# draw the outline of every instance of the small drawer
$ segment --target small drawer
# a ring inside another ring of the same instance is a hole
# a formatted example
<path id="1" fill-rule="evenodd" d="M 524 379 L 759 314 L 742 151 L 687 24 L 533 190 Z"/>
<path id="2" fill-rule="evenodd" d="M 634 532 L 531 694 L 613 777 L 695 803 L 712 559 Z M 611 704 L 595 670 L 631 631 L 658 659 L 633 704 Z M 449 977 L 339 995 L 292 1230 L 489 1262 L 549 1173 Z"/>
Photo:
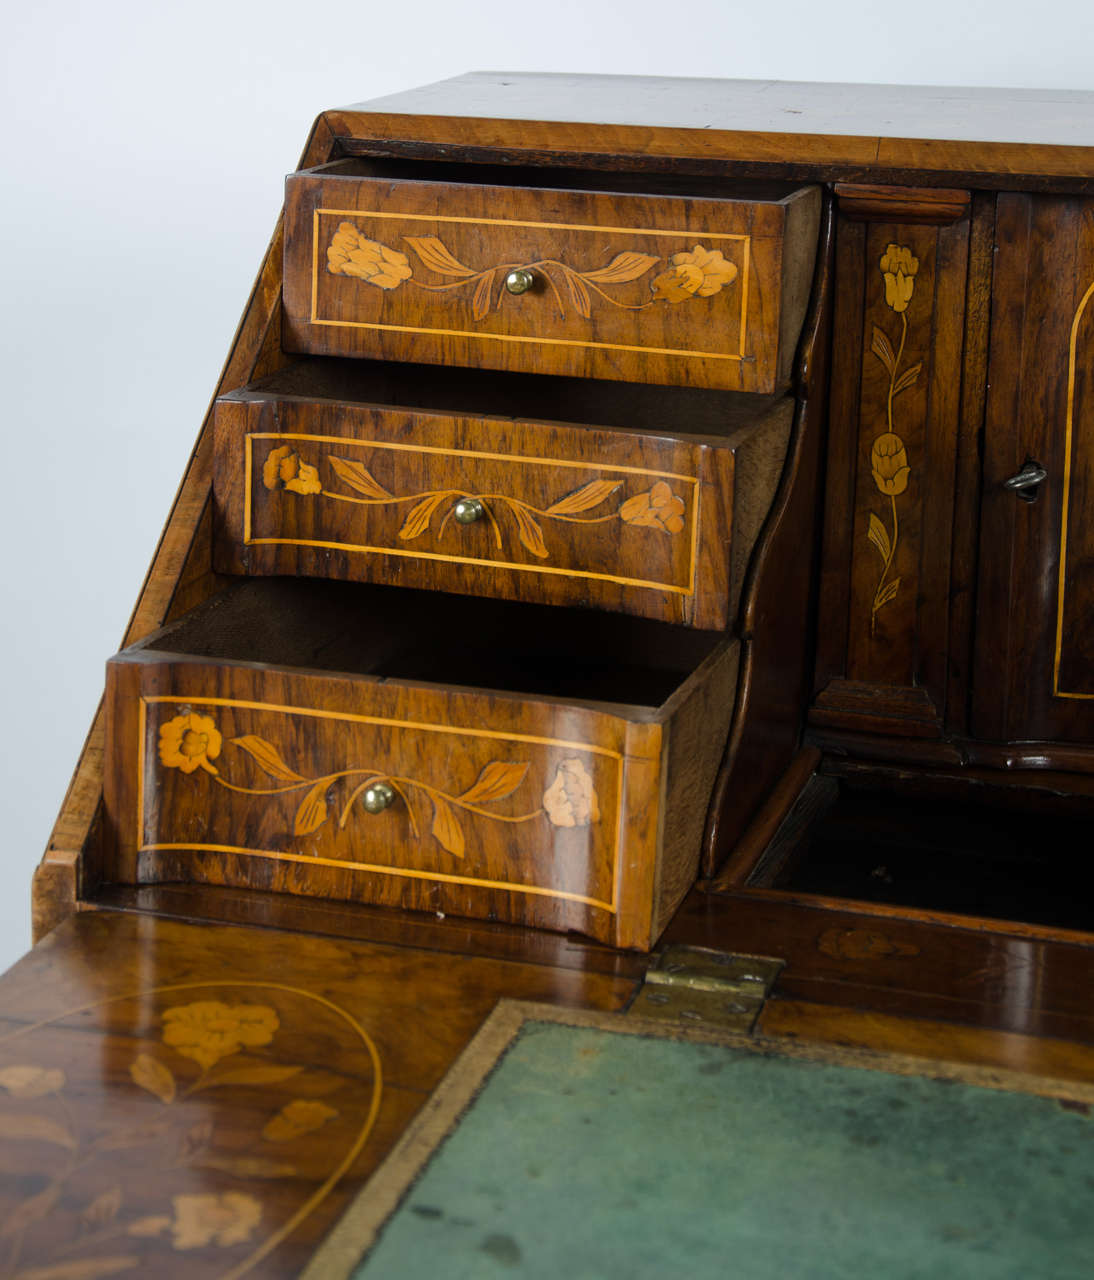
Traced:
<path id="1" fill-rule="evenodd" d="M 770 393 L 786 386 L 811 284 L 820 212 L 820 188 L 694 181 L 688 194 L 635 194 L 621 191 L 571 189 L 581 181 L 611 185 L 612 176 L 436 165 L 416 168 L 359 160 L 342 160 L 292 175 L 287 180 L 283 344 L 286 350 Z M 639 191 L 657 191 L 657 179 L 641 180 Z"/>
<path id="2" fill-rule="evenodd" d="M 122 652 L 108 664 L 105 797 L 107 878 L 123 883 L 201 882 L 432 911 L 582 932 L 617 946 L 649 948 L 695 878 L 705 817 L 735 698 L 738 642 L 641 620 L 376 587 L 287 579 L 240 582 L 150 638 Z"/>
<path id="3" fill-rule="evenodd" d="M 745 568 L 777 483 L 790 430 L 793 402 L 743 396 L 462 371 L 418 371 L 361 361 L 316 361 L 302 363 L 216 402 L 216 568 L 231 574 L 301 574 L 617 611 L 709 629 L 723 628 L 734 618 Z M 584 412 L 597 424 L 537 421 L 519 412 L 535 405 L 545 414 Z M 420 405 L 424 399 L 452 407 L 484 405 L 494 412 L 441 412 Z M 624 431 L 616 420 L 648 425 Z M 670 427 L 688 432 L 678 438 L 664 434 Z"/>

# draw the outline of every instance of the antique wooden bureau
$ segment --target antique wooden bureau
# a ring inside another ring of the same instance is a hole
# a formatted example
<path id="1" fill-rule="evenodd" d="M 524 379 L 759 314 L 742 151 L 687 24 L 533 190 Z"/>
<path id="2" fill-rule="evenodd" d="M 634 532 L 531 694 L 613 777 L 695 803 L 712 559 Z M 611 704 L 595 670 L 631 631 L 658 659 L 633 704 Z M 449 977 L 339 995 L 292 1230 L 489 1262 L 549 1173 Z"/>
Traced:
<path id="1" fill-rule="evenodd" d="M 34 886 L 35 949 L 5 978 L 0 1043 L 2 1222 L 11 1275 L 63 1280 L 140 1268 L 156 1274 L 296 1275 L 500 998 L 654 1014 L 647 977 L 689 971 L 703 952 L 667 964 L 665 947 L 707 948 L 735 979 L 716 1013 L 685 998 L 685 1015 L 769 1038 L 827 1040 L 1079 1081 L 1092 1079 L 1094 910 L 1088 859 L 1094 763 L 1094 95 L 479 73 L 318 117 L 256 283 Z M 171 1141 L 185 1154 L 155 1167 L 134 1151 Z M 762 976 L 728 956 L 771 957 Z"/>

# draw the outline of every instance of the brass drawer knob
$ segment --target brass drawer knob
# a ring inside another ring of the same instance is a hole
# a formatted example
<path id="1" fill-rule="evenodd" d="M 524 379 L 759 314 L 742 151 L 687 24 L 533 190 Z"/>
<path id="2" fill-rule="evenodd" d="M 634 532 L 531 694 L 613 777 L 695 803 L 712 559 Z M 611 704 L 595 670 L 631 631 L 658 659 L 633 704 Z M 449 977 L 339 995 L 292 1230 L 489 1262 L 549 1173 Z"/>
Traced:
<path id="1" fill-rule="evenodd" d="M 396 794 L 393 788 L 383 781 L 377 781 L 369 786 L 363 793 L 362 800 L 363 806 L 368 813 L 375 814 L 382 812 L 392 804 Z"/>
<path id="2" fill-rule="evenodd" d="M 457 521 L 462 524 L 471 524 L 481 519 L 485 513 L 485 505 L 477 498 L 472 497 L 462 499 L 456 504 L 453 513 Z"/>
<path id="3" fill-rule="evenodd" d="M 516 295 L 521 295 L 531 290 L 535 282 L 535 275 L 529 268 L 518 268 L 509 272 L 505 279 L 505 286 L 509 293 Z"/>

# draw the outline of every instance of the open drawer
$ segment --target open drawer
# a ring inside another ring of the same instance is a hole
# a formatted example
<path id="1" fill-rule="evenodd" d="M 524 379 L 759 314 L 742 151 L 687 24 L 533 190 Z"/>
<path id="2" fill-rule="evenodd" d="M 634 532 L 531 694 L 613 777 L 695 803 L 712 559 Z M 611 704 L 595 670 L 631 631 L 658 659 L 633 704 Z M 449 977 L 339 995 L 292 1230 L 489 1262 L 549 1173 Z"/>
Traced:
<path id="1" fill-rule="evenodd" d="M 577 930 L 618 946 L 649 948 L 695 878 L 709 799 L 726 740 L 736 688 L 738 645 L 719 635 L 608 615 L 345 584 L 274 578 L 243 581 L 148 639 L 120 653 L 107 666 L 106 879 L 129 884 L 179 880 L 247 887 Z"/>
<path id="2" fill-rule="evenodd" d="M 611 610 L 709 629 L 723 628 L 735 618 L 745 569 L 778 483 L 790 433 L 793 400 L 458 370 L 432 370 L 362 361 L 306 360 L 216 401 L 216 566 L 230 574 L 300 574 Z"/>
<path id="3" fill-rule="evenodd" d="M 287 180 L 283 345 L 289 350 L 770 393 L 785 386 L 809 295 L 819 227 L 820 187 L 694 179 L 679 180 L 542 169 L 345 159 L 291 175 Z"/>

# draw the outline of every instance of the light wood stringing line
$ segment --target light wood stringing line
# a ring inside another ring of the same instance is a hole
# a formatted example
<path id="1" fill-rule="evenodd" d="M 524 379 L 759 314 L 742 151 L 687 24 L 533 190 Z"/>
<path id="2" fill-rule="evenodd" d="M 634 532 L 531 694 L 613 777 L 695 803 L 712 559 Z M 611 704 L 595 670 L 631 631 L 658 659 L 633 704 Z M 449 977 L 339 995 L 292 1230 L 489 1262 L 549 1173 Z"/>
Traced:
<path id="1" fill-rule="evenodd" d="M 333 859 L 320 856 L 261 850 L 226 845 L 186 842 L 182 843 L 157 843 L 142 845 L 139 852 L 172 851 L 216 852 L 325 866 L 396 877 L 417 879 L 514 892 L 576 902 L 598 908 L 614 914 L 616 910 L 614 902 L 607 902 L 584 895 L 513 882 L 487 880 L 409 868 L 386 866 Z"/>
<path id="2" fill-rule="evenodd" d="M 1071 475 L 1078 331 L 1085 311 L 1094 296 L 1094 282 L 1092 282 L 1081 299 L 1074 318 L 1070 335 L 1064 454 L 1064 469 L 1061 514 L 1061 533 L 1058 582 L 1057 622 L 1053 677 L 1053 696 L 1078 700 L 1094 699 L 1094 694 L 1063 691 L 1059 686 L 1065 603 Z"/>
<path id="3" fill-rule="evenodd" d="M 503 734 L 495 731 L 442 726 L 232 699 L 155 695 L 140 695 L 138 711 L 137 793 L 138 852 L 186 850 L 231 853 L 289 861 L 304 862 L 389 875 L 505 890 L 578 902 L 617 914 L 624 823 L 624 757 L 620 753 L 587 744 L 516 734 Z M 212 844 L 184 843 L 145 843 L 145 754 L 149 747 L 147 724 L 147 706 L 152 703 L 168 703 L 209 706 L 223 706 L 354 722 L 523 742 L 582 750 L 614 759 L 617 766 L 617 792 L 615 846 L 612 874 L 612 897 L 610 902 L 538 886 L 507 882 L 497 882 L 406 868 L 384 867 L 307 855 L 300 855 Z"/>
<path id="4" fill-rule="evenodd" d="M 321 1202 L 350 1168 L 367 1142 L 379 1112 L 382 1093 L 382 1067 L 378 1052 L 369 1034 L 348 1012 L 321 995 L 286 984 L 243 978 L 235 980 L 186 982 L 142 989 L 94 1001 L 17 1029 L 0 1037 L 0 1043 L 6 1043 L 41 1028 L 53 1025 L 75 1015 L 129 1000 L 138 1000 L 145 996 L 207 988 L 229 986 L 281 991 L 315 1001 L 335 1013 L 351 1026 L 365 1046 L 372 1064 L 374 1079 L 370 1108 L 360 1132 L 345 1157 L 321 1185 L 287 1221 L 239 1264 L 223 1275 L 219 1280 L 237 1280 L 281 1243 Z"/>
<path id="5" fill-rule="evenodd" d="M 596 227 L 549 223 L 524 223 L 498 219 L 446 218 L 423 215 L 372 213 L 354 210 L 315 209 L 313 215 L 311 325 L 353 328 L 443 336 L 456 336 L 539 345 L 551 345 L 624 351 L 689 358 L 729 360 L 739 362 L 745 358 L 751 236 L 701 232 L 663 231 L 635 228 Z M 473 330 L 462 330 L 325 319 L 318 317 L 319 243 L 319 219 L 321 215 L 369 218 L 399 218 L 432 222 L 458 222 L 550 228 L 555 229 L 672 236 L 685 238 L 735 240 L 744 242 L 741 278 L 741 320 L 737 353 L 701 351 L 543 337 L 490 333 Z"/>
<path id="6" fill-rule="evenodd" d="M 290 545 L 352 552 L 381 554 L 569 577 L 607 581 L 620 585 L 662 590 L 688 596 L 695 595 L 701 510 L 702 482 L 696 477 L 627 466 L 605 466 L 574 461 L 400 444 L 293 433 L 248 433 L 245 439 L 244 479 L 244 520 L 243 541 L 245 545 Z M 634 474 L 691 483 L 694 487 L 691 516 L 692 525 L 688 585 L 684 586 L 653 580 L 634 579 L 612 574 L 493 559 L 484 559 L 404 548 L 282 537 L 254 538 L 252 532 L 252 498 L 254 478 L 252 441 L 273 439 L 327 443 L 348 447 L 361 447 L 474 458 L 545 466 L 553 470 L 562 467 L 596 471 Z"/>

